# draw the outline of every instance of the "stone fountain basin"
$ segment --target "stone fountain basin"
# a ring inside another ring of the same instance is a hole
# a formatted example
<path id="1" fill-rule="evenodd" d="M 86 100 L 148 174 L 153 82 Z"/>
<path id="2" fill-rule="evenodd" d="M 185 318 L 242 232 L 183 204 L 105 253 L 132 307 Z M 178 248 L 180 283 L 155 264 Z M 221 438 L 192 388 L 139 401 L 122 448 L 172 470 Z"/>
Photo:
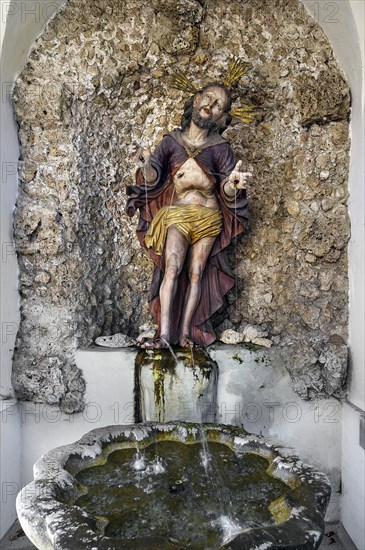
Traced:
<path id="1" fill-rule="evenodd" d="M 42 456 L 34 465 L 34 480 L 19 493 L 17 500 L 17 510 L 20 522 L 27 536 L 39 550 L 59 549 L 58 550 L 118 550 L 130 548 L 141 550 L 162 550 L 188 548 L 199 548 L 199 546 L 183 546 L 177 542 L 154 536 L 137 538 L 133 542 L 104 536 L 105 523 L 73 503 L 80 497 L 80 485 L 75 477 L 78 471 L 104 462 L 110 453 L 125 448 L 143 448 L 157 441 L 170 441 L 191 444 L 204 440 L 228 446 L 238 457 L 248 453 L 265 458 L 268 462 L 267 472 L 274 478 L 283 482 L 286 488 L 284 496 L 280 498 L 273 508 L 271 525 L 253 526 L 233 535 L 215 548 L 252 550 L 257 549 L 278 549 L 305 550 L 318 548 L 324 534 L 324 518 L 330 495 L 330 485 L 327 477 L 312 467 L 302 463 L 292 451 L 263 438 L 249 434 L 241 428 L 211 424 L 152 423 L 108 427 L 92 430 L 75 443 L 54 449 Z"/>

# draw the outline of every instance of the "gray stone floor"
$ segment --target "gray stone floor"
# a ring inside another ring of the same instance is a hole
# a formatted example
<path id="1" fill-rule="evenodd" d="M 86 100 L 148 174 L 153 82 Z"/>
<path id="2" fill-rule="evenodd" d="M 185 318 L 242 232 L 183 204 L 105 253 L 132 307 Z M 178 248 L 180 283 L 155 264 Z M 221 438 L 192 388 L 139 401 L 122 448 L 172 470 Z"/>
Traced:
<path id="1" fill-rule="evenodd" d="M 1 540 L 0 543 L 0 550 L 32 550 L 37 549 L 29 540 L 25 535 L 20 526 L 18 519 Z"/>
<path id="2" fill-rule="evenodd" d="M 326 524 L 325 535 L 321 544 L 319 550 L 362 550 L 356 548 L 349 536 L 341 524 L 335 523 L 337 524 Z"/>
<path id="3" fill-rule="evenodd" d="M 341 524 L 326 524 L 326 533 L 319 550 L 357 550 Z M 0 542 L 0 550 L 36 550 L 36 548 L 27 538 L 22 531 L 18 521 L 16 521 L 8 532 Z"/>

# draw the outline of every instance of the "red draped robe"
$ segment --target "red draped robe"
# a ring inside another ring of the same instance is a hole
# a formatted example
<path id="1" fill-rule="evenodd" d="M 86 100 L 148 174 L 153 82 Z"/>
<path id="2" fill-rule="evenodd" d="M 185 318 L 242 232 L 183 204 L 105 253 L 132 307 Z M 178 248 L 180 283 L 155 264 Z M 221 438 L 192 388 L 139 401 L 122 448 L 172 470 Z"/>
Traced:
<path id="1" fill-rule="evenodd" d="M 194 159 L 207 176 L 214 187 L 223 217 L 223 225 L 221 233 L 216 239 L 207 262 L 201 282 L 201 297 L 192 320 L 190 337 L 196 344 L 206 347 L 215 341 L 216 336 L 209 320 L 212 316 L 223 304 L 223 296 L 234 286 L 234 279 L 226 257 L 225 250 L 233 238 L 247 229 L 247 201 L 245 189 L 240 191 L 233 197 L 227 197 L 223 189 L 224 184 L 235 166 L 235 158 L 231 147 L 225 139 L 216 134 L 206 145 L 201 148 Z M 140 214 L 137 233 L 141 245 L 145 248 L 144 238 L 152 219 L 161 208 L 171 204 L 174 191 L 173 176 L 189 157 L 182 140 L 180 130 L 176 130 L 165 135 L 151 157 L 151 162 L 158 175 L 157 181 L 152 185 L 145 185 L 141 169 L 137 170 L 136 185 L 127 187 L 128 199 L 126 209 L 128 215 L 132 217 L 138 208 Z M 148 251 L 155 265 L 149 298 L 151 312 L 156 323 L 160 326 L 160 305 L 159 290 L 163 277 L 165 260 L 164 255 L 158 256 L 151 248 Z M 171 322 L 171 344 L 178 344 L 180 320 L 189 283 L 186 267 L 184 267 L 179 277 Z"/>

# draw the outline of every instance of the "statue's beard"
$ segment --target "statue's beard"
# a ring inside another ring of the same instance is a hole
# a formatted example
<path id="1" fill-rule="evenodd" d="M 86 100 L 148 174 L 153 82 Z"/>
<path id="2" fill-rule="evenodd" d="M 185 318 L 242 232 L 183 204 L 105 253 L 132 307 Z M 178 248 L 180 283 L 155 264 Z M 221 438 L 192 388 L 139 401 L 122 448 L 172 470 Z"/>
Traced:
<path id="1" fill-rule="evenodd" d="M 197 127 L 201 129 L 206 129 L 210 132 L 218 129 L 220 127 L 219 126 L 216 122 L 212 120 L 212 114 L 210 114 L 210 116 L 205 118 L 201 117 L 199 108 L 194 108 L 192 114 L 192 120 Z"/>

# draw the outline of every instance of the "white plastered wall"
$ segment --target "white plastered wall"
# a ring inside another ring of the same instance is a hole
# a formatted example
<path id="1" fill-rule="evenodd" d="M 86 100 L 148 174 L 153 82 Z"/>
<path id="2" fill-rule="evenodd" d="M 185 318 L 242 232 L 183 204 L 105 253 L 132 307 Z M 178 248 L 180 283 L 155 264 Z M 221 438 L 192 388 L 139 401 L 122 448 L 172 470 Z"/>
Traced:
<path id="1" fill-rule="evenodd" d="M 301 0 L 306 7 L 320 24 L 331 41 L 335 54 L 349 81 L 353 96 L 353 113 L 351 126 L 352 140 L 350 178 L 350 211 L 352 223 L 352 235 L 350 247 L 350 340 L 352 363 L 349 402 L 345 406 L 343 429 L 343 480 L 344 490 L 343 523 L 360 550 L 365 549 L 361 503 L 365 501 L 363 484 L 359 478 L 363 469 L 364 451 L 359 447 L 357 423 L 359 419 L 360 410 L 364 410 L 364 179 L 364 115 L 363 108 L 364 74 L 364 0 L 337 0 L 336 2 Z M 10 394 L 11 364 L 16 332 L 19 320 L 17 285 L 17 265 L 12 242 L 12 217 L 17 191 L 17 180 L 16 169 L 19 152 L 16 127 L 10 101 L 9 92 L 16 76 L 24 65 L 31 46 L 46 24 L 66 0 L 1 0 L 1 39 L 0 43 L 2 72 L 1 99 L 1 330 L 2 334 L 1 357 L 1 393 Z M 1 458 L 12 466 L 7 474 L 15 484 L 20 484 L 20 467 L 5 436 L 1 440 Z M 1 527 L 5 531 L 12 516 L 11 512 Z M 3 511 L 12 505 L 12 500 L 1 503 Z M 20 442 L 19 433 L 13 433 L 13 442 Z M 5 416 L 13 422 L 16 412 Z M 19 423 L 14 422 L 14 430 L 20 430 Z"/>

